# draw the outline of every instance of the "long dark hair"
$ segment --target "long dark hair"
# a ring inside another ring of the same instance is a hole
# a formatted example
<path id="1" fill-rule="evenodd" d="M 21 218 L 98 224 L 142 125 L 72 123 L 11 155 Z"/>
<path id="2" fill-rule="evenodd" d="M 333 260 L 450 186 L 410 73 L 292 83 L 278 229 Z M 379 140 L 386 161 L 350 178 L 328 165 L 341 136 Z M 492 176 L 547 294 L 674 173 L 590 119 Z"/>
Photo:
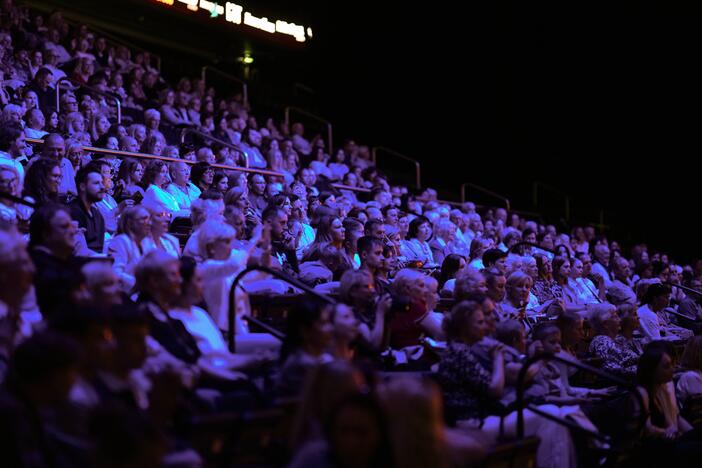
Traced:
<path id="1" fill-rule="evenodd" d="M 458 254 L 450 254 L 445 257 L 441 267 L 441 271 L 438 284 L 439 290 L 441 289 L 446 282 L 450 279 L 455 278 L 456 274 L 460 268 L 460 263 L 461 259 L 465 259 L 464 257 Z"/>
<path id="2" fill-rule="evenodd" d="M 368 466 L 373 468 L 380 467 L 393 466 L 391 450 L 391 445 L 388 433 L 387 425 L 383 411 L 374 397 L 367 394 L 354 394 L 339 402 L 331 412 L 328 418 L 324 423 L 325 435 L 332 445 L 330 446 L 332 459 L 338 460 L 339 456 L 336 452 L 333 442 L 333 434 L 335 426 L 344 409 L 351 408 L 355 408 L 363 411 L 373 416 L 375 422 L 380 434 L 380 441 L 379 446 L 372 459 L 368 461 Z"/>
<path id="3" fill-rule="evenodd" d="M 148 189 L 150 185 L 154 184 L 154 182 L 157 176 L 161 171 L 164 166 L 166 166 L 165 162 L 158 160 L 151 160 L 146 166 L 140 185 L 144 190 Z"/>
<path id="4" fill-rule="evenodd" d="M 315 322 L 321 317 L 326 305 L 318 300 L 307 298 L 299 302 L 287 317 L 286 334 L 281 347 L 280 356 L 281 362 L 284 362 L 287 357 L 295 352 L 304 345 L 303 333 L 314 326 Z"/>
<path id="5" fill-rule="evenodd" d="M 47 189 L 47 181 L 50 174 L 54 167 L 60 167 L 58 162 L 53 159 L 42 157 L 32 163 L 27 172 L 24 182 L 24 186 L 23 195 L 32 197 L 35 201 L 37 205 L 41 205 L 58 202 L 58 193 L 50 193 Z"/>
<path id="6" fill-rule="evenodd" d="M 655 384 L 655 376 L 658 366 L 662 360 L 664 355 L 667 354 L 672 358 L 673 354 L 672 348 L 668 342 L 660 341 L 654 341 L 648 344 L 639 359 L 637 369 L 636 378 L 638 384 L 645 388 L 650 392 L 653 388 Z"/>

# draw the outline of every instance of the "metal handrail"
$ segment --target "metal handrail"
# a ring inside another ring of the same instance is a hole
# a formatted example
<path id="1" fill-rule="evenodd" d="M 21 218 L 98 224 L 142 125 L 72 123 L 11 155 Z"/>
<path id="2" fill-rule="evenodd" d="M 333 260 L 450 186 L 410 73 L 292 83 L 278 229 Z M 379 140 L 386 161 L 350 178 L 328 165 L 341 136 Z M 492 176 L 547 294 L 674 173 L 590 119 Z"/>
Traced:
<path id="1" fill-rule="evenodd" d="M 277 340 L 283 341 L 285 337 L 285 334 L 279 330 L 251 316 L 246 315 L 241 317 L 246 321 L 259 327 L 263 329 L 268 333 L 275 337 Z"/>
<path id="2" fill-rule="evenodd" d="M 327 146 L 329 155 L 332 155 L 333 149 L 333 127 L 331 123 L 327 120 L 312 113 L 299 108 L 294 106 L 287 106 L 284 110 L 284 119 L 286 127 L 290 128 L 290 112 L 294 111 L 307 117 L 311 119 L 321 123 L 325 125 L 327 129 Z"/>
<path id="3" fill-rule="evenodd" d="M 625 380 L 596 368 L 578 361 L 572 361 L 551 353 L 541 353 L 527 359 L 523 364 L 518 375 L 516 390 L 517 422 L 517 438 L 521 440 L 524 436 L 524 413 L 525 405 L 524 396 L 526 377 L 527 371 L 531 365 L 542 360 L 553 360 L 561 363 L 595 375 L 601 378 L 626 388 L 632 391 L 636 397 L 642 410 L 640 413 L 639 429 L 644 426 L 647 416 L 643 410 L 644 406 L 643 398 L 637 390 L 635 385 Z M 559 423 L 563 420 L 552 415 L 547 416 L 539 410 L 540 415 Z M 529 406 L 529 409 L 533 411 L 535 407 Z M 591 431 L 587 431 L 591 435 L 596 436 Z"/>
<path id="4" fill-rule="evenodd" d="M 570 220 L 570 197 L 567 193 L 560 189 L 551 185 L 544 183 L 540 181 L 534 181 L 532 189 L 533 201 L 534 207 L 538 209 L 539 205 L 539 188 L 545 189 L 551 192 L 559 195 L 563 197 L 564 207 L 564 212 L 565 220 L 568 221 Z"/>
<path id="5" fill-rule="evenodd" d="M 111 33 L 106 32 L 105 30 L 91 23 L 90 28 L 96 32 L 101 36 L 103 36 L 110 42 L 114 45 L 122 46 L 134 50 L 138 52 L 145 53 L 149 54 L 152 58 L 156 59 L 156 69 L 161 73 L 161 66 L 162 60 L 160 56 L 152 52 L 118 37 L 115 36 Z"/>
<path id="6" fill-rule="evenodd" d="M 161 57 L 158 55 L 139 46 L 133 44 L 115 36 L 111 33 L 106 32 L 101 26 L 96 26 L 95 22 L 90 18 L 70 12 L 62 11 L 62 16 L 66 22 L 75 26 L 88 25 L 91 29 L 107 39 L 114 44 L 124 46 L 141 52 L 145 52 L 157 59 L 157 63 L 156 67 L 159 72 L 161 71 Z M 47 13 L 51 13 L 55 7 L 49 7 L 43 2 L 29 1 L 25 0 L 23 3 L 28 5 L 33 9 L 39 10 Z"/>
<path id="7" fill-rule="evenodd" d="M 689 292 L 697 295 L 702 296 L 702 291 L 697 290 L 689 287 L 678 284 L 676 284 L 669 282 L 662 282 L 662 284 L 681 289 L 686 292 Z"/>
<path id="8" fill-rule="evenodd" d="M 244 156 L 244 167 L 249 167 L 249 163 L 248 156 L 240 147 L 232 143 L 226 142 L 220 139 L 211 136 L 203 132 L 198 130 L 191 127 L 186 127 L 181 130 L 180 141 L 181 139 L 181 144 L 185 143 L 185 138 L 187 134 L 194 134 L 199 136 L 202 138 L 207 139 L 234 150 L 240 154 Z"/>
<path id="9" fill-rule="evenodd" d="M 337 183 L 331 184 L 332 187 L 342 190 L 348 190 L 366 193 L 370 193 L 371 191 L 372 190 L 364 187 L 355 187 Z"/>
<path id="10" fill-rule="evenodd" d="M 230 74 L 211 66 L 203 66 L 201 70 L 201 77 L 206 87 L 207 85 L 207 81 L 206 79 L 208 71 L 213 72 L 231 81 L 234 81 L 242 86 L 242 90 L 244 105 L 248 107 L 248 86 L 246 81 L 234 75 Z"/>
<path id="11" fill-rule="evenodd" d="M 112 155 L 120 157 L 128 157 L 140 159 L 147 159 L 151 160 L 155 159 L 167 162 L 181 162 L 192 165 L 198 162 L 183 159 L 154 155 L 150 154 L 108 149 L 89 146 L 82 146 L 83 151 L 99 154 Z M 269 170 L 245 167 L 225 165 L 221 164 L 213 164 L 212 167 L 228 170 L 272 176 L 277 177 L 284 177 L 283 173 Z M 341 184 L 330 184 L 336 188 L 344 189 L 366 193 L 371 191 L 365 188 L 348 186 Z M 26 142 L 32 144 L 43 144 L 44 139 L 26 138 Z"/>
<path id="12" fill-rule="evenodd" d="M 68 77 L 63 77 L 56 81 L 55 85 L 56 97 L 56 107 L 57 113 L 60 113 L 60 83 L 67 81 L 79 87 L 87 89 L 94 93 L 114 99 L 116 104 L 117 110 L 117 123 L 121 125 L 121 101 L 117 95 L 113 93 L 103 91 L 88 85 L 83 84 L 75 80 Z"/>
<path id="13" fill-rule="evenodd" d="M 236 312 L 235 303 L 235 292 L 237 286 L 244 276 L 253 271 L 260 271 L 271 275 L 283 281 L 316 297 L 321 300 L 330 304 L 336 304 L 336 301 L 330 297 L 315 290 L 304 283 L 286 274 L 268 267 L 254 265 L 246 268 L 236 276 L 229 291 L 228 310 L 228 320 L 227 341 L 230 352 L 235 352 L 235 316 Z"/>
<path id="14" fill-rule="evenodd" d="M 525 245 L 537 248 L 550 253 L 554 255 L 556 255 L 556 251 L 555 250 L 543 247 L 535 243 L 530 242 L 526 241 L 520 241 L 509 248 L 509 252 L 512 253 L 518 247 Z"/>
<path id="15" fill-rule="evenodd" d="M 414 164 L 415 170 L 415 186 L 418 190 L 422 188 L 421 183 L 421 167 L 420 162 L 416 160 L 401 153 L 395 150 L 382 146 L 377 146 L 372 148 L 372 158 L 373 164 L 377 166 L 377 153 L 382 151 L 398 158 L 404 160 L 408 161 Z"/>
<path id="16" fill-rule="evenodd" d="M 159 160 L 166 162 L 181 162 L 192 165 L 198 162 L 182 159 L 142 153 L 131 152 L 127 151 L 114 150 L 89 146 L 82 146 L 83 151 L 99 154 L 112 155 L 120 157 L 128 157 L 140 159 Z M 266 175 L 278 177 L 282 177 L 285 175 L 279 172 L 261 169 L 227 165 L 221 164 L 212 164 L 211 167 L 228 170 Z M 33 144 L 41 144 L 44 140 L 31 138 L 26 138 L 26 142 Z"/>
<path id="17" fill-rule="evenodd" d="M 506 197 L 495 192 L 473 183 L 469 182 L 466 182 L 461 185 L 460 189 L 461 195 L 461 201 L 464 202 L 466 201 L 466 187 L 474 188 L 473 189 L 497 199 L 503 202 L 507 211 L 511 211 L 511 205 L 510 200 Z"/>
<path id="18" fill-rule="evenodd" d="M 3 198 L 8 200 L 14 203 L 18 203 L 27 206 L 31 208 L 36 208 L 36 203 L 31 202 L 24 199 L 3 191 L 0 191 L 0 198 Z"/>

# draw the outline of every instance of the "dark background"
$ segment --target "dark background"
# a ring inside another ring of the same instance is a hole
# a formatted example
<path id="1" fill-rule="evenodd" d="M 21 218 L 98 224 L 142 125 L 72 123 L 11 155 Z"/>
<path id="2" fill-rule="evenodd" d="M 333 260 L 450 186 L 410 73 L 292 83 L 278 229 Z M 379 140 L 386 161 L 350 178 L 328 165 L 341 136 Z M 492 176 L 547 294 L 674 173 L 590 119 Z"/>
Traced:
<path id="1" fill-rule="evenodd" d="M 302 47 L 283 41 L 271 41 L 260 35 L 245 35 L 234 27 L 215 27 L 211 21 L 145 0 L 50 1 L 110 28 L 163 54 L 170 80 L 184 73 L 197 74 L 198 66 L 214 60 L 220 68 L 242 73 L 235 59 L 247 48 L 255 59 L 251 72 L 253 109 L 281 117 L 281 108 L 290 102 L 314 110 L 333 122 L 336 139 L 351 136 L 360 142 L 391 147 L 422 162 L 423 184 L 437 188 L 443 198 L 458 200 L 460 184 L 469 180 L 509 196 L 515 209 L 542 211 L 550 222 L 561 223 L 564 215 L 562 195 L 554 191 L 540 195 L 541 205 L 533 207 L 532 182 L 542 181 L 570 196 L 572 222 L 597 223 L 603 211 L 607 232 L 624 242 L 643 241 L 683 258 L 697 256 L 697 222 L 700 91 L 700 8 L 681 1 L 471 2 L 453 3 L 283 1 L 239 2 L 253 12 L 312 25 L 315 39 Z M 295 82 L 303 83 L 315 93 L 311 94 L 292 87 Z"/>

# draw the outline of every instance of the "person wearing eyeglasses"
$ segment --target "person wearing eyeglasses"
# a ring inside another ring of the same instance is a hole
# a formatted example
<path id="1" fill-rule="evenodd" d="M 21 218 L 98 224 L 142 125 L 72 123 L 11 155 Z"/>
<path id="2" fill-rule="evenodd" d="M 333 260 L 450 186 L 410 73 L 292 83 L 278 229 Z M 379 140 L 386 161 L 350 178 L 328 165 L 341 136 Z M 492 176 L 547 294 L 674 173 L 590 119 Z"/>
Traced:
<path id="1" fill-rule="evenodd" d="M 179 241 L 175 236 L 168 234 L 168 230 L 172 217 L 171 213 L 156 206 L 148 205 L 147 208 L 151 216 L 151 233 L 141 242 L 147 252 L 154 249 L 160 249 L 176 257 L 180 257 L 181 251 Z"/>

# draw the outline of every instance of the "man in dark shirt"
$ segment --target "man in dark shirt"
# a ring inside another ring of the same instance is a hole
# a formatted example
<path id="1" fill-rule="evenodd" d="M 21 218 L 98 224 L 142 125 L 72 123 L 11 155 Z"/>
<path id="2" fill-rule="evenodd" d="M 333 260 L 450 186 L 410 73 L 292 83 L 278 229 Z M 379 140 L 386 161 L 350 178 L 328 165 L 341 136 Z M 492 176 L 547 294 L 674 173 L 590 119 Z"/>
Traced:
<path id="1" fill-rule="evenodd" d="M 79 195 L 70 205 L 71 215 L 74 220 L 78 222 L 79 227 L 84 229 L 85 238 L 88 248 L 99 254 L 103 252 L 105 232 L 105 225 L 103 217 L 99 211 L 94 205 L 103 199 L 105 194 L 105 189 L 102 176 L 98 167 L 94 165 L 88 165 L 77 172 L 76 179 L 76 185 Z"/>
<path id="2" fill-rule="evenodd" d="M 36 93 L 38 98 L 39 107 L 47 118 L 50 116 L 52 111 L 56 110 L 56 91 L 51 85 L 53 78 L 53 73 L 49 68 L 43 67 L 36 72 L 33 80 L 30 84 L 28 88 Z"/>

